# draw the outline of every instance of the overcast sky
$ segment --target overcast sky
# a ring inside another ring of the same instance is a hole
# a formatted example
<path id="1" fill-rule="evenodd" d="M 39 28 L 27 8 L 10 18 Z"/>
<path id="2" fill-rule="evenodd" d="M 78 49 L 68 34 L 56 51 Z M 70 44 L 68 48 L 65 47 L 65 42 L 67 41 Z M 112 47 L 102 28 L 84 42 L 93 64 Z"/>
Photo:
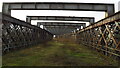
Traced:
<path id="1" fill-rule="evenodd" d="M 87 17 L 95 17 L 95 21 L 97 21 L 105 17 L 105 13 L 103 12 L 89 11 L 67 11 L 57 10 L 59 11 L 55 10 L 48 10 L 50 11 L 46 10 L 12 10 L 12 16 L 25 21 L 26 19 L 26 15 L 32 15 L 36 16 L 34 15 L 41 16 L 72 16 Z M 119 11 L 118 10 L 118 3 L 120 0 L 0 0 L 0 11 L 2 11 L 2 2 L 75 2 L 82 3 L 80 2 L 85 3 L 114 3 L 115 5 L 115 12 Z M 32 21 L 32 24 L 36 24 L 36 21 Z M 75 20 L 74 22 L 76 22 Z"/>

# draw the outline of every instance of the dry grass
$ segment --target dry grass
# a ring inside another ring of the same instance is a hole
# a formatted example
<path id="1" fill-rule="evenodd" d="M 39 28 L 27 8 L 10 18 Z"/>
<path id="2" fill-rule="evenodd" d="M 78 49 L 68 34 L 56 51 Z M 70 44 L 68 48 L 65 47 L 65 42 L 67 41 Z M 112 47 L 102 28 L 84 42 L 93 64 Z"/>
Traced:
<path id="1" fill-rule="evenodd" d="M 97 52 L 93 51 L 88 48 L 84 46 L 72 43 L 73 44 L 69 43 L 64 43 L 52 41 L 50 42 L 49 42 L 45 44 L 41 44 L 37 46 L 33 46 L 33 47 L 18 51 L 7 54 L 3 56 L 3 65 L 6 66 L 116 66 L 118 65 L 117 61 L 114 60 L 110 58 L 107 59 L 102 56 L 104 55 L 102 55 Z"/>

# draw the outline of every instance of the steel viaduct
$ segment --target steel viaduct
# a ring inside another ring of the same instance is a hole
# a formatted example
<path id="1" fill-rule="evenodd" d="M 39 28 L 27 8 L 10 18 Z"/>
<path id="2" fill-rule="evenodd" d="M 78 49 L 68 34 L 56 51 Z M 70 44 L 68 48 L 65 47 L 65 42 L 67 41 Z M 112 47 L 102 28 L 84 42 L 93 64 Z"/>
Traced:
<path id="1" fill-rule="evenodd" d="M 54 2 L 9 2 L 4 2 L 3 4 L 2 11 L 0 14 L 0 22 L 1 20 L 0 27 L 0 32 L 3 34 L 0 34 L 0 42 L 2 45 L 2 52 L 3 54 L 8 53 L 12 50 L 15 50 L 19 48 L 22 48 L 38 44 L 43 43 L 49 41 L 53 39 L 53 35 L 58 35 L 60 39 L 61 38 L 71 37 L 71 35 L 74 35 L 76 38 L 76 42 L 80 44 L 87 45 L 85 46 L 91 47 L 101 52 L 105 55 L 118 58 L 119 60 L 120 58 L 120 11 L 119 11 L 115 13 L 115 11 L 114 4 L 100 3 L 72 3 Z M 27 16 L 26 18 L 26 22 L 15 18 L 11 16 L 11 10 L 60 10 L 79 11 L 97 11 L 104 12 L 106 13 L 105 18 L 98 21 L 99 22 L 94 22 L 94 17 L 83 17 L 57 16 Z M 86 27 L 85 24 L 86 23 L 78 23 L 54 22 L 38 22 L 38 24 L 37 26 L 31 25 L 31 20 L 51 20 L 74 21 L 78 21 L 89 22 L 90 24 L 90 25 Z M 79 30 L 75 30 L 77 28 L 81 26 L 85 26 L 84 28 Z M 43 25 L 44 25 L 44 29 L 43 29 L 38 26 Z M 74 33 L 70 31 L 74 30 L 76 31 Z M 66 28 L 63 30 L 61 29 Z"/>

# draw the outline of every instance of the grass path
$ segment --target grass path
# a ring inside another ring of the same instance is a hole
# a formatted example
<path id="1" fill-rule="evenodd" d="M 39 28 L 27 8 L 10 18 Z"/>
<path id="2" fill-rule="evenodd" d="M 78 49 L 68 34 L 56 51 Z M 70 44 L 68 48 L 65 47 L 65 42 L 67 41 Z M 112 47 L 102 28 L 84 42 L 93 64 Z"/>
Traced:
<path id="1" fill-rule="evenodd" d="M 97 52 L 93 51 L 88 48 L 87 47 L 76 44 L 72 44 L 64 43 L 64 44 L 59 42 L 51 41 L 53 42 L 49 42 L 45 44 L 42 44 L 28 48 L 14 52 L 7 54 L 3 56 L 3 65 L 6 66 L 116 66 L 118 65 L 117 61 L 113 60 L 102 55 Z"/>

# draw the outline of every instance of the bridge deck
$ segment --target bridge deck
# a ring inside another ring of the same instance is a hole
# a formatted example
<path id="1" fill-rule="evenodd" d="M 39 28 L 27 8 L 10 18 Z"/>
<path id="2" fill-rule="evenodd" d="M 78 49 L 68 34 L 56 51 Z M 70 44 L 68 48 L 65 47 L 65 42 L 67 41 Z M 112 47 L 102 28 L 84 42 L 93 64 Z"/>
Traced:
<path id="1" fill-rule="evenodd" d="M 65 43 L 52 41 L 53 42 L 49 42 L 45 44 L 41 44 L 37 46 L 32 47 L 32 48 L 23 49 L 19 51 L 10 53 L 3 56 L 3 61 L 4 59 L 3 63 L 4 67 L 6 65 L 24 66 L 110 66 L 108 65 L 112 66 L 116 66 L 118 65 L 117 61 L 116 61 L 105 56 L 95 51 L 90 49 L 85 46 L 80 45 L 72 43 L 73 44 L 69 43 Z"/>

